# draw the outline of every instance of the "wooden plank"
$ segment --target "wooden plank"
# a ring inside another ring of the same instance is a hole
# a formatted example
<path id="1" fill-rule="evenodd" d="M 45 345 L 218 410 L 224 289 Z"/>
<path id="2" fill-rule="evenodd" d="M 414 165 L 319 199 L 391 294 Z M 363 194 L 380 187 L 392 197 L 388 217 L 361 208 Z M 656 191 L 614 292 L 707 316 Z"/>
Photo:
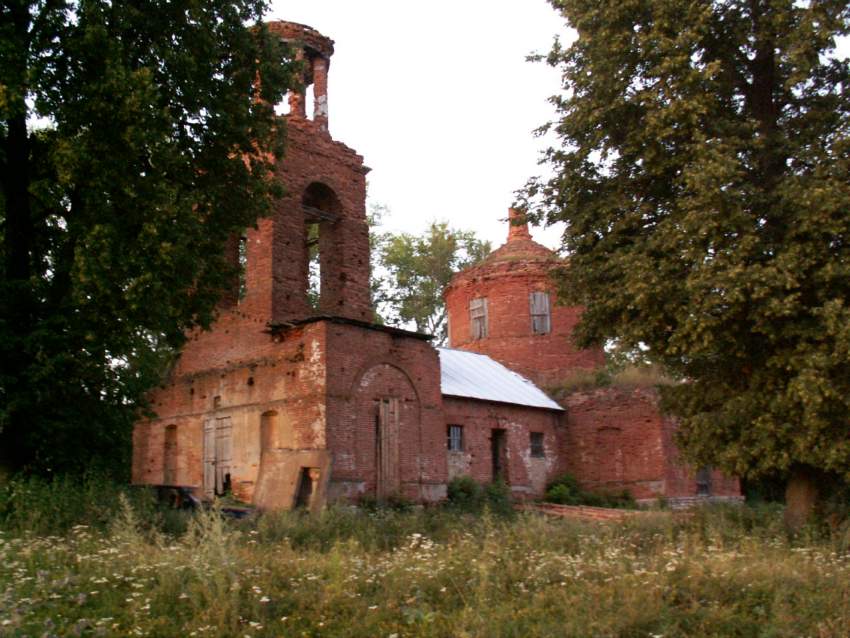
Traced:
<path id="1" fill-rule="evenodd" d="M 318 208 L 306 205 L 302 206 L 304 214 L 305 223 L 314 223 L 324 221 L 329 221 L 334 222 L 339 219 L 339 215 L 335 213 L 322 210 Z"/>
<path id="2" fill-rule="evenodd" d="M 378 439 L 376 448 L 378 455 L 376 462 L 377 473 L 376 488 L 376 498 L 383 499 L 398 493 L 399 487 L 398 458 L 398 446 L 399 416 L 400 403 L 398 398 L 386 398 L 379 401 L 378 408 L 377 430 L 376 434 Z"/>

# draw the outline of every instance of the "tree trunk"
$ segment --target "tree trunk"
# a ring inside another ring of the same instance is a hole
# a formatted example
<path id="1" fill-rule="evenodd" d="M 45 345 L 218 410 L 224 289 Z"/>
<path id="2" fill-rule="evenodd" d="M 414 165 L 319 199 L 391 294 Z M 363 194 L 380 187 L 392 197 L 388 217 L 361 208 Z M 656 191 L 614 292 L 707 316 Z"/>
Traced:
<path id="1" fill-rule="evenodd" d="M 20 385 L 25 384 L 30 360 L 25 344 L 34 327 L 34 299 L 30 282 L 34 233 L 30 202 L 31 158 L 31 140 L 27 127 L 28 109 L 25 99 L 28 90 L 30 35 L 30 3 L 18 2 L 6 13 L 14 29 L 8 45 L 12 53 L 3 60 L 8 68 L 4 78 L 9 80 L 9 96 L 4 124 L 5 134 L 0 141 L 3 162 L 0 166 L 0 187 L 4 201 L 3 258 L 2 291 L 0 295 L 0 320 L 3 324 L 6 342 L 0 348 L 0 376 L 4 377 L 6 420 L 0 431 L 0 467 L 11 470 L 20 469 L 25 462 L 21 455 L 24 430 L 28 425 L 28 419 L 14 399 L 21 396 Z"/>
<path id="2" fill-rule="evenodd" d="M 812 467 L 804 465 L 796 465 L 791 468 L 791 473 L 786 488 L 785 496 L 786 506 L 784 519 L 786 527 L 791 533 L 797 533 L 812 517 L 819 502 L 821 490 L 821 474 Z"/>

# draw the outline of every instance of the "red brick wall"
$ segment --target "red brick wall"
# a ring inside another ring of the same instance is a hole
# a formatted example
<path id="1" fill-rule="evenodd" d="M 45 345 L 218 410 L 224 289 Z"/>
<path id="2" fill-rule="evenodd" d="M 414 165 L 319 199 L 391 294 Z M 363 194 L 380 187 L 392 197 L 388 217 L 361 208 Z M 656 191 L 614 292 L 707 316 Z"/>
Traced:
<path id="1" fill-rule="evenodd" d="M 256 335 L 218 330 L 202 335 L 198 342 L 209 343 L 209 349 L 192 348 L 191 364 L 178 369 L 170 382 L 150 395 L 157 418 L 137 424 L 134 433 L 133 481 L 137 483 L 161 484 L 164 480 L 166 426 L 177 425 L 177 483 L 201 488 L 203 476 L 203 424 L 207 419 L 232 418 L 234 459 L 231 474 L 234 494 L 250 501 L 258 476 L 261 452 L 260 427 L 263 413 L 275 411 L 281 430 L 282 447 L 289 449 L 329 449 L 332 453 L 330 498 L 355 498 L 363 494 L 375 495 L 376 401 L 386 397 L 398 398 L 402 407 L 398 440 L 399 495 L 416 500 L 437 500 L 445 497 L 446 471 L 445 433 L 437 353 L 427 341 L 416 337 L 326 320 L 317 320 L 273 336 L 263 331 Z M 257 344 L 239 354 L 237 344 Z"/>
<path id="2" fill-rule="evenodd" d="M 369 284 L 369 252 L 368 229 L 365 215 L 366 173 L 362 158 L 344 144 L 334 141 L 312 121 L 289 117 L 287 121 L 287 144 L 286 157 L 278 166 L 278 173 L 287 188 L 287 195 L 278 204 L 273 219 L 262 222 L 258 231 L 248 231 L 248 295 L 243 303 L 248 308 L 258 307 L 263 310 L 271 303 L 271 318 L 274 322 L 301 318 L 315 314 L 335 315 L 364 320 L 372 320 Z M 339 221 L 320 223 L 320 252 L 322 263 L 321 303 L 318 312 L 308 306 L 306 296 L 306 277 L 307 249 L 304 239 L 304 217 L 301 206 L 302 197 L 306 189 L 315 182 L 327 185 L 338 198 Z"/>
<path id="3" fill-rule="evenodd" d="M 464 448 L 462 452 L 448 452 L 449 478 L 466 475 L 482 483 L 493 481 L 492 468 L 491 438 L 493 429 L 503 429 L 506 433 L 507 455 L 506 480 L 517 497 L 538 497 L 543 495 L 546 483 L 565 470 L 559 453 L 562 446 L 563 426 L 563 412 L 446 396 L 443 399 L 446 426 L 452 424 L 463 426 Z M 530 453 L 530 432 L 543 432 L 545 456 L 541 458 L 532 457 Z M 443 449 L 447 448 L 447 429 L 443 428 L 441 443 Z"/>
<path id="4" fill-rule="evenodd" d="M 401 495 L 414 500 L 437 500 L 445 496 L 446 456 L 438 354 L 428 341 L 334 322 L 328 326 L 328 344 L 333 355 L 328 362 L 328 446 L 333 452 L 333 470 L 329 492 L 332 498 L 355 498 L 360 494 L 375 494 L 376 401 L 386 397 L 398 398 L 402 406 L 399 436 L 399 472 Z"/>
<path id="5" fill-rule="evenodd" d="M 561 402 L 568 409 L 568 422 L 563 453 L 568 470 L 587 488 L 613 490 L 628 489 L 636 499 L 671 498 L 695 496 L 697 491 L 694 470 L 682 464 L 672 438 L 676 425 L 671 419 L 663 417 L 659 409 L 657 391 L 649 388 L 627 388 L 613 387 L 573 393 Z M 738 496 L 740 492 L 737 479 L 730 479 L 715 471 L 713 475 L 713 496 Z"/>
<path id="6" fill-rule="evenodd" d="M 667 497 L 674 498 L 695 496 L 697 491 L 696 476 L 696 469 L 682 462 L 681 455 L 674 441 L 676 426 L 675 420 L 671 418 L 665 418 L 662 424 L 662 438 L 665 450 L 665 482 Z M 740 480 L 736 477 L 730 477 L 717 470 L 712 470 L 710 495 L 714 497 L 741 497 L 741 492 Z"/>
<path id="7" fill-rule="evenodd" d="M 369 284 L 369 253 L 368 230 L 365 213 L 366 175 L 369 169 L 363 165 L 363 158 L 348 146 L 332 139 L 328 131 L 325 100 L 322 115 L 310 120 L 306 114 L 294 112 L 285 117 L 287 136 L 285 156 L 275 169 L 286 190 L 285 196 L 275 204 L 273 214 L 246 232 L 247 243 L 246 294 L 238 305 L 239 312 L 254 321 L 275 323 L 321 314 L 368 320 L 372 318 Z M 318 308 L 310 307 L 306 293 L 308 253 L 305 231 L 304 197 L 315 183 L 332 192 L 332 197 L 319 208 L 335 214 L 337 220 L 320 222 L 319 249 L 322 267 L 321 280 L 321 302 Z M 292 23 L 272 22 L 268 27 L 285 39 L 307 48 L 299 53 L 305 64 L 305 82 L 309 84 L 316 80 L 316 90 L 326 96 L 327 78 L 324 71 L 333 52 L 333 42 L 309 27 Z"/>
<path id="8" fill-rule="evenodd" d="M 233 458 L 231 477 L 234 494 L 249 501 L 257 478 L 260 459 L 260 426 L 262 413 L 276 411 L 281 427 L 285 446 L 302 449 L 323 449 L 325 445 L 324 412 L 325 375 L 324 360 L 326 349 L 324 330 L 321 324 L 311 324 L 291 332 L 284 341 L 260 332 L 267 345 L 259 356 L 260 349 L 245 353 L 255 358 L 245 357 L 220 365 L 220 354 L 213 348 L 208 349 L 209 364 L 201 370 L 202 353 L 195 350 L 191 372 L 175 371 L 169 381 L 150 395 L 156 418 L 140 421 L 134 428 L 132 478 L 135 483 L 162 484 L 164 480 L 164 436 L 167 425 L 176 425 L 177 453 L 176 483 L 201 488 L 203 477 L 203 425 L 206 420 L 229 417 L 233 427 Z M 212 342 L 224 333 L 208 333 Z"/>
<path id="9" fill-rule="evenodd" d="M 450 347 L 479 352 L 490 356 L 504 365 L 522 374 L 544 388 L 558 383 L 574 369 L 593 369 L 605 363 L 602 349 L 579 350 L 572 343 L 571 334 L 582 313 L 580 308 L 555 305 L 556 295 L 548 274 L 553 262 L 531 261 L 508 261 L 480 267 L 457 275 L 445 295 L 450 328 Z M 529 294 L 533 291 L 548 291 L 550 295 L 551 319 L 551 333 L 543 335 L 532 334 Z M 488 337 L 478 340 L 471 340 L 469 312 L 469 301 L 481 297 L 488 298 Z"/>

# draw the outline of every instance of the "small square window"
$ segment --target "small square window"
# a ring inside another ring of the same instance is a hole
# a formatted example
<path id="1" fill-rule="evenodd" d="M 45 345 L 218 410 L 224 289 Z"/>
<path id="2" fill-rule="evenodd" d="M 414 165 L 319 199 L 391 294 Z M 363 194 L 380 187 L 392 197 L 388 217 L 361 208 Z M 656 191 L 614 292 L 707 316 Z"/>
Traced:
<path id="1" fill-rule="evenodd" d="M 530 452 L 532 457 L 539 458 L 545 457 L 544 436 L 542 432 L 530 432 Z"/>
<path id="2" fill-rule="evenodd" d="M 459 452 L 463 450 L 463 426 L 459 425 L 448 425 L 448 438 L 447 445 L 449 451 Z"/>

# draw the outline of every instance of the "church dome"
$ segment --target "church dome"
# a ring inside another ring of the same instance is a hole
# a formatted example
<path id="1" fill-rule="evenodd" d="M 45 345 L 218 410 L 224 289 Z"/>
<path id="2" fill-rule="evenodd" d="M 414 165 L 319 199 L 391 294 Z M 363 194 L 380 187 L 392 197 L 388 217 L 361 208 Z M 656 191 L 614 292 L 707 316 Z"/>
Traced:
<path id="1" fill-rule="evenodd" d="M 604 363 L 604 354 L 601 349 L 579 350 L 573 346 L 571 334 L 581 315 L 581 307 L 556 306 L 556 291 L 551 275 L 554 269 L 564 265 L 564 261 L 551 250 L 533 240 L 524 214 L 510 208 L 508 241 L 477 264 L 456 274 L 444 293 L 449 323 L 449 347 L 485 354 L 543 386 L 553 385 L 564 379 L 576 368 L 593 369 Z"/>

